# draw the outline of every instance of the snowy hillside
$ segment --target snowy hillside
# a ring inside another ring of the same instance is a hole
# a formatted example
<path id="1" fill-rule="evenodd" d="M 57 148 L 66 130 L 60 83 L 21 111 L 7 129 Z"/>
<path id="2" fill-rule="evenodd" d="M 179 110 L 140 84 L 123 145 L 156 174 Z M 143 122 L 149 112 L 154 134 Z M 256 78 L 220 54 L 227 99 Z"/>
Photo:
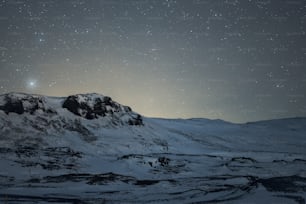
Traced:
<path id="1" fill-rule="evenodd" d="M 0 96 L 0 203 L 44 203 L 48 202 L 65 203 L 176 203 L 306 203 L 306 118 L 298 118 L 264 121 L 242 124 L 234 124 L 219 120 L 198 119 L 178 120 L 147 118 L 134 112 L 128 107 L 115 102 L 109 97 L 96 94 L 82 94 L 59 98 L 24 94 L 11 93 Z"/>

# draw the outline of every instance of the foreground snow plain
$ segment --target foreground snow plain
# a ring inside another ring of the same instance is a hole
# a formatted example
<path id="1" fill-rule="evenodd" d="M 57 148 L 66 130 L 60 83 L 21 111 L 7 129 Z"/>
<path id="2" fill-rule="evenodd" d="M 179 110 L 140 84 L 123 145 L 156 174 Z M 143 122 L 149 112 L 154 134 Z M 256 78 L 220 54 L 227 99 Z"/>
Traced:
<path id="1" fill-rule="evenodd" d="M 129 118 L 135 118 L 137 114 L 119 105 L 113 113 L 90 119 L 72 113 L 62 106 L 66 98 L 58 98 L 14 93 L 9 96 L 0 95 L 0 203 L 175 203 L 306 203 L 306 118 L 292 118 L 239 124 L 235 124 L 219 120 L 197 119 L 163 119 L 142 117 L 142 125 L 132 125 L 128 123 Z M 22 100 L 24 110 L 33 105 L 33 98 L 40 98 L 42 102 L 37 110 L 31 112 L 16 113 L 3 110 L 8 97 L 14 101 Z M 93 99 L 105 97 L 97 94 L 89 94 L 78 97 L 79 101 L 92 105 Z M 106 105 L 106 110 L 111 109 L 111 105 Z"/>

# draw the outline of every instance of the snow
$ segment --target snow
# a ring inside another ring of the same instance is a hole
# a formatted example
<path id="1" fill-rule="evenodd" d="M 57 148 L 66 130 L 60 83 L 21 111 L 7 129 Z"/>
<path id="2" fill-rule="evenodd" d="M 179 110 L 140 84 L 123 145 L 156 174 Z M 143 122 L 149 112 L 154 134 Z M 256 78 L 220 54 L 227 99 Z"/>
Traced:
<path id="1" fill-rule="evenodd" d="M 142 203 L 146 202 L 165 203 L 217 202 L 226 203 L 294 203 L 295 199 L 306 200 L 306 118 L 299 118 L 265 121 L 243 124 L 235 124 L 220 120 L 197 119 L 183 120 L 174 120 L 155 118 L 143 118 L 144 126 L 130 126 L 125 123 L 129 118 L 128 113 L 122 112 L 92 120 L 77 116 L 62 107 L 65 98 L 38 96 L 43 99 L 44 108 L 54 109 L 57 113 L 36 112 L 32 114 L 26 112 L 22 114 L 0 112 L 0 201 L 16 203 L 22 199 L 25 203 L 42 202 L 48 197 L 60 202 L 71 199 L 87 202 L 99 203 L 103 201 L 133 203 Z M 98 95 L 80 95 L 79 100 L 90 104 Z M 24 98 L 26 95 L 18 94 L 16 98 Z M 112 120 L 123 122 L 113 125 Z M 4 102 L 0 95 L 0 107 Z"/>

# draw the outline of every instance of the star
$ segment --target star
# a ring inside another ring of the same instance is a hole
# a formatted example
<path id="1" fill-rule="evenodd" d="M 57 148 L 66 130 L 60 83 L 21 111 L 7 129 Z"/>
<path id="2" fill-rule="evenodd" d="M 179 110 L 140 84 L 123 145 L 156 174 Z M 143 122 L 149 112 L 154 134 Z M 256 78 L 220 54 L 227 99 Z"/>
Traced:
<path id="1" fill-rule="evenodd" d="M 28 80 L 26 84 L 28 90 L 29 88 L 30 90 L 33 89 L 37 88 L 37 80 L 31 79 L 29 80 Z"/>

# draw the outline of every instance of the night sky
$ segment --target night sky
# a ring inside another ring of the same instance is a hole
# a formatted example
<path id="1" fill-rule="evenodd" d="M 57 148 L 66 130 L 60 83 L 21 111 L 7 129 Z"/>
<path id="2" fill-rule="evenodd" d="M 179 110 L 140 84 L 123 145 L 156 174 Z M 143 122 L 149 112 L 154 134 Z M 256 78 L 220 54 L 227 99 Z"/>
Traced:
<path id="1" fill-rule="evenodd" d="M 0 0 L 0 93 L 15 92 L 24 92 L 55 96 L 66 96 L 70 94 L 95 92 L 110 96 L 120 103 L 131 106 L 134 110 L 146 116 L 173 118 L 189 118 L 193 117 L 218 118 L 234 122 L 242 122 L 285 117 L 306 116 L 306 0 L 135 0 L 41 0 Z"/>

